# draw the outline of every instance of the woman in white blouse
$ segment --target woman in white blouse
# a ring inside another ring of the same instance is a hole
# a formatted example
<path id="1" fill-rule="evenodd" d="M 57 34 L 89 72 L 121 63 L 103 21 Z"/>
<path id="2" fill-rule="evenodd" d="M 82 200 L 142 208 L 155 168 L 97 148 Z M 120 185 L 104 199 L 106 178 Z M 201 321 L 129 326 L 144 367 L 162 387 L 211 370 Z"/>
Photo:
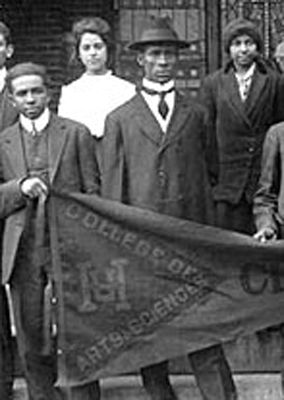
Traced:
<path id="1" fill-rule="evenodd" d="M 112 74 L 108 67 L 108 62 L 112 43 L 110 33 L 110 27 L 106 21 L 98 17 L 86 17 L 74 23 L 72 32 L 74 36 L 74 55 L 82 64 L 84 68 L 84 72 L 79 78 L 68 85 L 63 87 L 59 104 L 58 114 L 85 124 L 90 130 L 93 136 L 98 139 L 103 136 L 104 126 L 104 122 L 107 114 L 131 98 L 135 93 L 135 86 L 131 83 Z"/>

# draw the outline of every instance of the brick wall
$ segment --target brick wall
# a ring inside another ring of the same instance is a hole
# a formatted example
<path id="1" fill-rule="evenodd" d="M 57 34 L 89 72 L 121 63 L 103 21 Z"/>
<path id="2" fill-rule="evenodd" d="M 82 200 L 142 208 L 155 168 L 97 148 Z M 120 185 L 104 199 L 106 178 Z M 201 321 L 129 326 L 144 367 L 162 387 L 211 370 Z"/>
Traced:
<path id="1" fill-rule="evenodd" d="M 61 85 L 68 80 L 69 82 L 78 71 L 73 71 L 68 68 L 68 58 L 69 54 L 68 47 L 68 32 L 70 32 L 73 21 L 83 16 L 94 15 L 102 16 L 112 24 L 112 0 L 50 0 L 48 3 L 40 0 L 24 0 L 20 1 L 12 0 L 5 0 L 0 5 L 0 10 L 2 15 L 2 19 L 11 27 L 15 46 L 15 52 L 12 63 L 28 61 L 32 61 L 44 64 L 47 68 L 52 78 L 52 106 L 55 110 L 57 104 Z"/>

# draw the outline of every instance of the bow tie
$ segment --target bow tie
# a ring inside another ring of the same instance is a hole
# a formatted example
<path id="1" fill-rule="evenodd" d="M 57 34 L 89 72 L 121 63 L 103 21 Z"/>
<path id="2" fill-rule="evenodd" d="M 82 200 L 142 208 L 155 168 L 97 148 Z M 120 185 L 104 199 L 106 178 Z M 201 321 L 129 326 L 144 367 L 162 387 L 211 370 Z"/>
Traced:
<path id="1" fill-rule="evenodd" d="M 161 97 L 160 98 L 158 106 L 158 110 L 163 119 L 166 119 L 167 115 L 169 111 L 169 107 L 166 101 L 165 100 L 165 96 L 169 93 L 173 92 L 175 89 L 174 85 L 172 88 L 171 88 L 167 90 L 159 91 L 151 89 L 148 88 L 143 86 L 141 89 L 141 90 L 150 95 L 158 95 Z"/>

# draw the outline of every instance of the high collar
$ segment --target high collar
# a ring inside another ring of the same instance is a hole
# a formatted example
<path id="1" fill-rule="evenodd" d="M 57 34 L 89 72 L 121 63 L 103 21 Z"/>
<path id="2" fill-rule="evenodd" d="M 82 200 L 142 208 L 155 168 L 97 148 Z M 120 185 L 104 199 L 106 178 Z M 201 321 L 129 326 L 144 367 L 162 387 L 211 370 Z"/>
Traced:
<path id="1" fill-rule="evenodd" d="M 50 112 L 48 108 L 45 108 L 45 109 L 41 115 L 37 118 L 33 120 L 30 119 L 26 117 L 22 114 L 20 116 L 20 123 L 23 128 L 27 131 L 29 132 L 33 132 L 35 128 L 37 132 L 40 132 L 44 130 L 48 124 L 50 119 Z"/>
<path id="2" fill-rule="evenodd" d="M 254 76 L 253 75 L 255 71 L 256 67 L 256 63 L 253 63 L 245 73 L 240 73 L 236 70 L 235 69 L 235 74 L 237 78 L 237 79 L 241 79 L 241 80 L 245 81 L 252 78 L 250 77 Z"/>
<path id="3" fill-rule="evenodd" d="M 151 81 L 146 78 L 143 78 L 142 82 L 142 86 L 147 88 L 148 89 L 153 90 L 159 92 L 168 91 L 172 89 L 175 85 L 175 83 L 173 79 L 163 84 L 159 84 L 161 83 Z"/>

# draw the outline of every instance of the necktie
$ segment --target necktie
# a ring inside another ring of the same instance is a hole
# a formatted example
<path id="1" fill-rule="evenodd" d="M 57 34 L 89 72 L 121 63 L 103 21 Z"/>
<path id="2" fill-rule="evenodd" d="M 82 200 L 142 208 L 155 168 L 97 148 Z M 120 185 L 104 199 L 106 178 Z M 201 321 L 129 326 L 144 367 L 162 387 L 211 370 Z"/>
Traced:
<path id="1" fill-rule="evenodd" d="M 175 90 L 175 88 L 173 87 L 165 91 L 158 91 L 146 88 L 147 87 L 142 87 L 142 90 L 146 93 L 150 95 L 159 95 L 160 97 L 158 105 L 158 110 L 163 119 L 166 119 L 167 116 L 169 111 L 169 107 L 165 99 L 165 96 Z"/>
<path id="2" fill-rule="evenodd" d="M 36 128 L 35 123 L 34 121 L 31 121 L 32 127 L 32 132 L 31 130 L 32 136 L 37 136 L 37 132 L 38 133 Z"/>
<path id="3" fill-rule="evenodd" d="M 165 97 L 167 93 L 168 92 L 161 92 L 160 95 L 160 99 L 158 105 L 158 110 L 163 119 L 166 119 L 167 115 L 169 111 L 169 107 L 166 101 L 165 102 Z"/>

